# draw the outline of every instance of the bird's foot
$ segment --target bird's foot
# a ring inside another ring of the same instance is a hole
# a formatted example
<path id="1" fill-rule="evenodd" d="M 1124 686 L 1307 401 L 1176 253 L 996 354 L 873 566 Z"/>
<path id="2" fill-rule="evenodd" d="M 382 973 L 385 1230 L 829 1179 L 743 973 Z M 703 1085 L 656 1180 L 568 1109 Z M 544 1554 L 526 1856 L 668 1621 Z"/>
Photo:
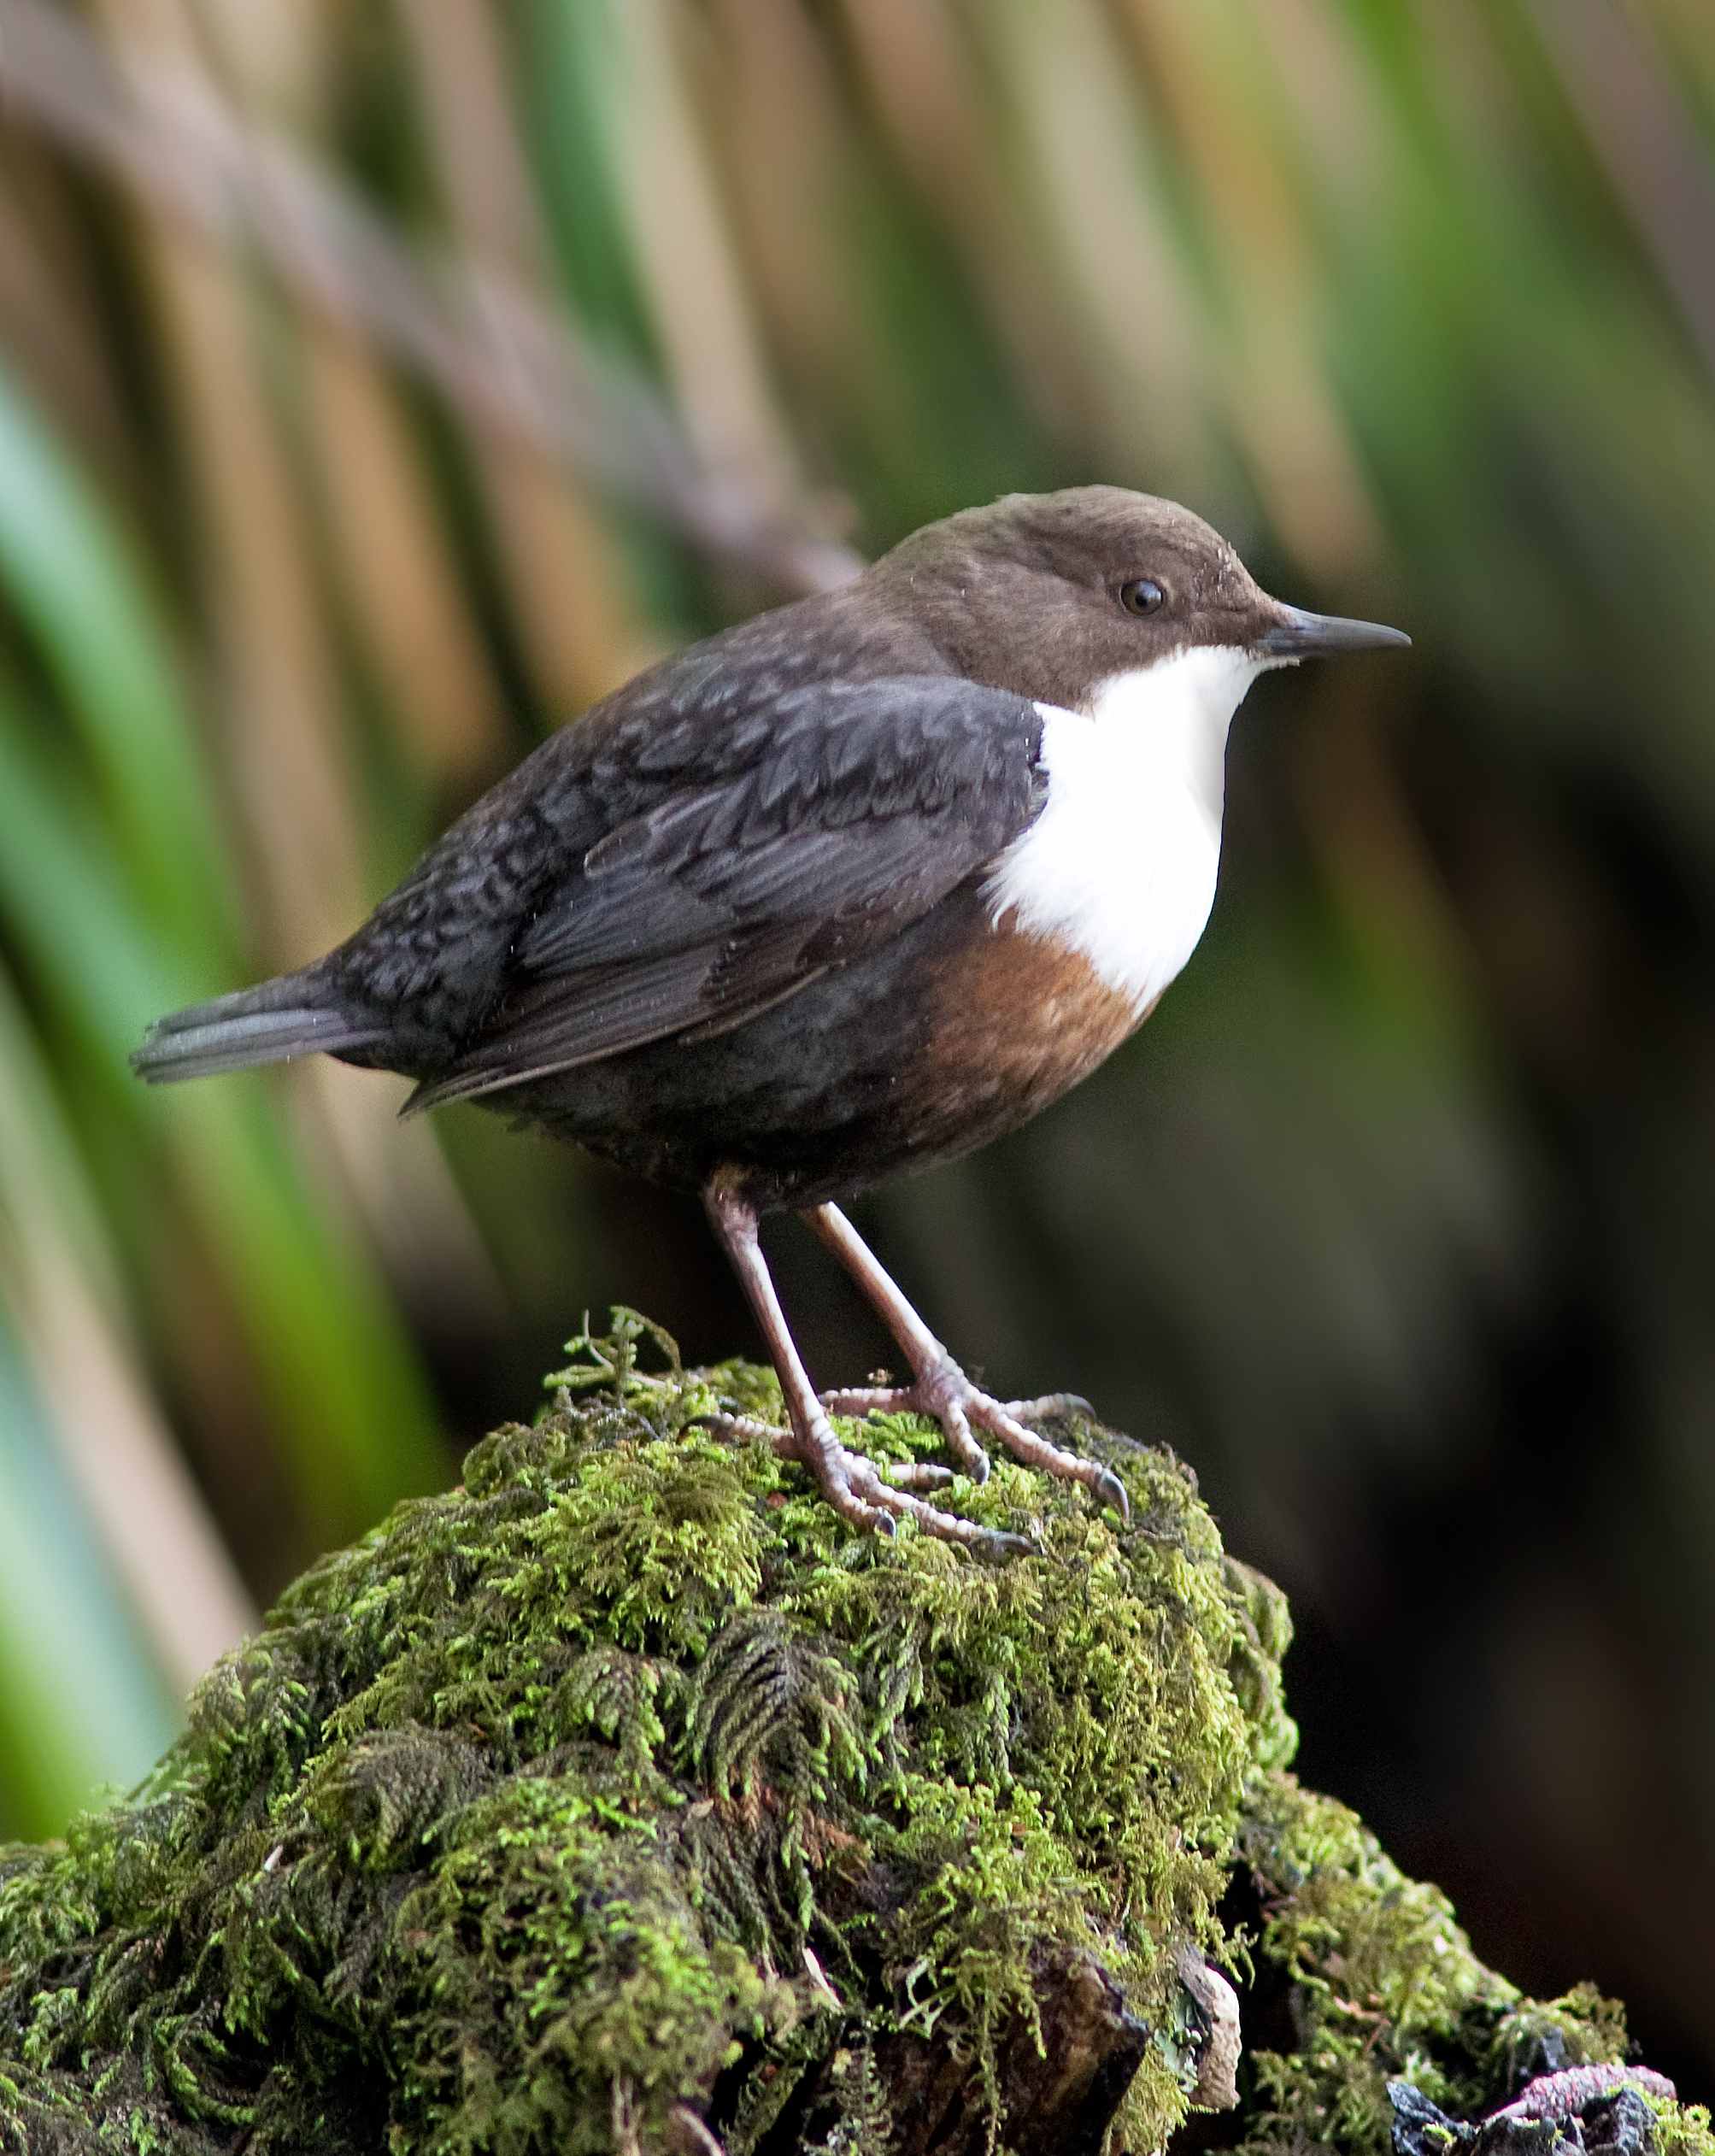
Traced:
<path id="1" fill-rule="evenodd" d="M 990 1473 L 990 1460 L 972 1426 L 986 1431 L 1022 1463 L 1059 1478 L 1080 1482 L 1129 1521 L 1129 1501 L 1122 1481 L 1107 1466 L 1056 1446 L 1027 1425 L 1032 1421 L 1070 1413 L 1091 1414 L 1089 1403 L 1078 1395 L 1062 1393 L 1026 1401 L 1001 1401 L 979 1389 L 949 1356 L 944 1356 L 907 1385 L 848 1389 L 821 1395 L 821 1405 L 829 1413 L 849 1416 L 912 1411 L 940 1423 L 960 1469 L 980 1483 Z"/>
<path id="2" fill-rule="evenodd" d="M 898 1517 L 910 1517 L 923 1532 L 991 1557 L 1008 1557 L 1031 1552 L 1037 1545 L 1025 1536 L 988 1528 L 939 1509 L 915 1494 L 919 1489 L 943 1488 L 954 1479 L 954 1471 L 933 1463 L 904 1462 L 884 1466 L 841 1445 L 825 1414 L 819 1414 L 806 1430 L 778 1427 L 749 1417 L 715 1413 L 696 1419 L 724 1435 L 769 1442 L 779 1457 L 796 1460 L 808 1468 L 825 1499 L 838 1514 L 860 1528 L 891 1536 Z"/>

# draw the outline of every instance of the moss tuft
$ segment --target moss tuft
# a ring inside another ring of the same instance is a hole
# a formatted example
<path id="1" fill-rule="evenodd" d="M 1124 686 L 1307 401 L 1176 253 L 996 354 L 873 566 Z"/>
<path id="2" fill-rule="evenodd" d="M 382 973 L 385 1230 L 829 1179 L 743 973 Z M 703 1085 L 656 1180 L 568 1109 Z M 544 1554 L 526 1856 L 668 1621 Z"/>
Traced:
<path id="1" fill-rule="evenodd" d="M 1310 2142 L 1339 2150 L 1376 2151 L 1390 2146 L 1389 2083 L 1403 2079 L 1452 2116 L 1466 2116 L 1507 2100 L 1536 2077 L 1627 2056 L 1624 2010 L 1586 1985 L 1553 2002 L 1534 2002 L 1477 1960 L 1441 1890 L 1404 1876 L 1354 1812 L 1335 1801 L 1302 1789 L 1289 1774 L 1273 1772 L 1256 1794 L 1239 1844 L 1264 1910 L 1258 1957 L 1274 1981 L 1289 1985 L 1296 2041 L 1289 2051 L 1258 2051 L 1248 2062 L 1257 2098 L 1243 2147 L 1254 2156 L 1301 2150 Z"/>
<path id="2" fill-rule="evenodd" d="M 696 1420 L 718 1405 L 776 1413 L 771 1378 L 743 1365 L 687 1374 L 659 1333 L 622 1313 L 610 1336 L 580 1339 L 539 1424 L 501 1429 L 473 1450 L 457 1491 L 404 1505 L 364 1542 L 317 1565 L 197 1691 L 185 1735 L 133 1801 L 78 1823 L 61 1847 L 0 1851 L 0 2148 L 38 2156 L 617 2156 L 696 2146 L 691 2113 L 736 2156 L 882 2146 L 902 2130 L 900 2088 L 935 2084 L 993 2150 L 1030 2089 L 1060 2074 L 1067 1998 L 1112 2033 L 1123 2071 L 1084 2061 L 1095 2139 L 1132 2152 L 1159 2147 L 1188 2107 L 1201 2027 L 1177 1972 L 1182 1949 L 1244 1960 L 1216 1912 L 1236 1877 L 1261 1897 L 1256 1982 L 1290 1989 L 1304 2041 L 1254 2060 L 1248 2147 L 1385 2147 L 1388 2076 L 1402 2074 L 1449 2106 L 1489 2101 L 1542 2068 L 1618 2055 L 1624 2030 L 1590 1998 L 1532 2007 L 1475 1961 L 1440 1895 L 1401 1878 L 1349 1812 L 1296 1789 L 1279 1669 L 1290 1630 L 1278 1591 L 1226 1555 L 1189 1476 L 1167 1454 L 1081 1430 L 1128 1483 L 1134 1522 L 1125 1530 L 1079 1494 L 1004 1465 L 961 1502 L 975 1518 L 1033 1528 L 1042 1554 L 996 1567 L 903 1528 L 893 1542 L 855 1536 L 765 1445 L 717 1441 Z M 867 1428 L 865 1443 L 900 1459 L 934 1450 L 939 1434 L 898 1417 Z"/>

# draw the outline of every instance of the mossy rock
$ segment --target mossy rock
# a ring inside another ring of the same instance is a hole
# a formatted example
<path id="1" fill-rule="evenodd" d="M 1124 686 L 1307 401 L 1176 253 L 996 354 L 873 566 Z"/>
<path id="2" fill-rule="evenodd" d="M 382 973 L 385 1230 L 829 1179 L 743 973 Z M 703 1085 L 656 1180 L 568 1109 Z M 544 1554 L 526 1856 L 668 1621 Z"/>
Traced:
<path id="1" fill-rule="evenodd" d="M 1501 2100 L 1536 2073 L 1624 2054 L 1618 2013 L 1591 1997 L 1535 2006 L 1475 1960 L 1440 1895 L 1402 1878 L 1349 1812 L 1295 1786 L 1279 1672 L 1289 1628 L 1278 1592 L 1225 1554 L 1190 1475 L 1168 1454 L 1080 1427 L 1131 1492 L 1129 1528 L 1074 1491 L 1002 1465 L 963 1508 L 1036 1536 L 1040 1554 L 993 1566 L 904 1528 L 893 1542 L 853 1536 L 764 1445 L 719 1441 L 694 1421 L 719 1402 L 769 1411 L 772 1381 L 753 1369 L 642 1371 L 642 1322 L 623 1318 L 611 1340 L 587 1342 L 537 1426 L 502 1429 L 474 1449 L 459 1490 L 402 1506 L 373 1536 L 317 1566 L 197 1690 L 186 1732 L 132 1800 L 78 1822 L 62 1845 L 0 1850 L 0 2148 L 39 2156 L 550 2156 L 668 2152 L 1154 2150 L 1213 2089 L 1210 1962 L 1241 1978 L 1249 2033 L 1239 2110 L 1193 2127 L 1200 2147 L 1383 2148 L 1395 2126 L 1390 2080 L 1457 2115 Z M 1706 2119 L 1670 2106 L 1647 2114 L 1656 2143 L 1710 2151 Z M 867 1428 L 865 1442 L 898 1458 L 934 1449 L 937 1435 L 903 1418 Z"/>

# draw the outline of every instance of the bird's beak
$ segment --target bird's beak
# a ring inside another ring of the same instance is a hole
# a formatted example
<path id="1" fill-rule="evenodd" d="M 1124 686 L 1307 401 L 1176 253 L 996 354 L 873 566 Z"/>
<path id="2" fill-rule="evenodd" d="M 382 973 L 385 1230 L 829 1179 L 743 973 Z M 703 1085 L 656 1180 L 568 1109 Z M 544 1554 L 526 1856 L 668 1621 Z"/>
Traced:
<path id="1" fill-rule="evenodd" d="M 1401 630 L 1372 622 L 1319 614 L 1275 602 L 1276 618 L 1256 639 L 1254 649 L 1264 660 L 1281 662 L 1371 649 L 1409 646 L 1412 638 Z"/>

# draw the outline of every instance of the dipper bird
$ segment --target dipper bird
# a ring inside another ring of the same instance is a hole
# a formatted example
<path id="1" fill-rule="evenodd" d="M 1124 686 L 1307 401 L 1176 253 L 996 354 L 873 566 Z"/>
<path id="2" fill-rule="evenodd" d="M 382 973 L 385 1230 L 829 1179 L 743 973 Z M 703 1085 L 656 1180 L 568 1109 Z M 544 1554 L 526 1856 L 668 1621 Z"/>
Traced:
<path id="1" fill-rule="evenodd" d="M 1265 595 L 1219 534 L 1174 502 L 1090 485 L 967 510 L 917 531 L 847 586 L 761 614 L 653 666 L 543 744 L 455 823 L 347 942 L 303 969 L 159 1020 L 132 1060 L 149 1081 L 196 1078 L 315 1051 L 416 1080 L 402 1113 L 471 1099 L 701 1198 L 749 1299 L 780 1379 L 789 1428 L 769 1433 L 849 1521 L 886 1530 L 903 1513 L 935 1535 L 972 1544 L 1017 1546 L 925 1501 L 954 1472 L 926 1465 L 887 1472 L 840 1442 L 829 1415 L 907 1407 L 939 1419 L 958 1466 L 980 1482 L 990 1463 L 975 1431 L 1125 1510 L 1119 1479 L 1027 1427 L 1031 1403 L 1001 1403 L 972 1384 L 855 1233 L 839 1205 L 886 1178 L 961 1155 L 1025 1122 L 1088 1074 L 1146 1019 L 1201 936 L 1215 893 L 1229 721 L 1257 674 L 1313 656 L 1408 643 L 1396 629 L 1307 613 Z M 757 1240 L 760 1214 L 799 1209 L 875 1306 L 912 1370 L 909 1384 L 818 1395 L 795 1346 Z"/>

